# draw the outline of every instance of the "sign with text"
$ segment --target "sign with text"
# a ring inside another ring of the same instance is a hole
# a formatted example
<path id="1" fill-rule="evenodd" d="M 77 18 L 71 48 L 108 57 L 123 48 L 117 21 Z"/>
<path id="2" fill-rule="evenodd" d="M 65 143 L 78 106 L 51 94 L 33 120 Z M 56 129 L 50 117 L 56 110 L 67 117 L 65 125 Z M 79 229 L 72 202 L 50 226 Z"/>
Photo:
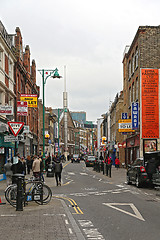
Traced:
<path id="1" fill-rule="evenodd" d="M 33 94 L 35 95 L 27 94 L 21 94 L 20 97 L 21 102 L 22 101 L 26 101 L 28 103 L 28 107 L 37 107 L 37 95 Z"/>
<path id="2" fill-rule="evenodd" d="M 124 113 L 123 111 L 122 115 L 122 119 L 127 119 L 127 113 Z"/>
<path id="3" fill-rule="evenodd" d="M 22 122 L 8 122 L 8 124 L 10 128 L 11 131 L 15 137 L 19 134 L 23 127 L 24 123 Z"/>
<path id="4" fill-rule="evenodd" d="M 132 129 L 136 129 L 134 130 L 138 129 L 139 118 L 138 109 L 138 102 L 132 102 Z"/>
<path id="5" fill-rule="evenodd" d="M 142 138 L 159 138 L 159 70 L 157 69 L 141 69 L 141 93 L 142 121 Z"/>
<path id="6" fill-rule="evenodd" d="M 119 125 L 119 130 L 118 128 L 119 132 L 133 132 L 136 130 L 132 130 L 132 124 L 131 119 L 121 119 L 118 121 Z"/>
<path id="7" fill-rule="evenodd" d="M 28 105 L 27 101 L 17 101 L 17 116 L 27 116 L 28 114 Z"/>
<path id="8" fill-rule="evenodd" d="M 13 142 L 20 141 L 24 141 L 24 136 L 23 135 L 19 135 L 15 137 L 16 136 L 11 135 L 8 135 L 4 136 L 4 142 Z"/>
<path id="9" fill-rule="evenodd" d="M 13 107 L 11 106 L 1 106 L 0 104 L 0 115 L 13 115 Z"/>

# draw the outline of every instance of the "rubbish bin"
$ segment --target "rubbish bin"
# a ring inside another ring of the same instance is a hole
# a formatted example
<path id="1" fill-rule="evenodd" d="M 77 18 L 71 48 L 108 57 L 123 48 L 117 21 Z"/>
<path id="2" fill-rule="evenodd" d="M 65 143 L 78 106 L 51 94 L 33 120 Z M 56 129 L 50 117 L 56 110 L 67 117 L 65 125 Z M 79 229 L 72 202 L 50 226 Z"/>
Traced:
<path id="1" fill-rule="evenodd" d="M 54 169 L 52 164 L 49 164 L 47 170 L 47 175 L 45 176 L 50 177 L 54 177 Z"/>
<path id="2" fill-rule="evenodd" d="M 13 174 L 12 177 L 12 184 L 17 184 L 18 182 L 18 177 L 21 177 L 23 181 L 25 176 L 23 175 L 25 174 Z"/>

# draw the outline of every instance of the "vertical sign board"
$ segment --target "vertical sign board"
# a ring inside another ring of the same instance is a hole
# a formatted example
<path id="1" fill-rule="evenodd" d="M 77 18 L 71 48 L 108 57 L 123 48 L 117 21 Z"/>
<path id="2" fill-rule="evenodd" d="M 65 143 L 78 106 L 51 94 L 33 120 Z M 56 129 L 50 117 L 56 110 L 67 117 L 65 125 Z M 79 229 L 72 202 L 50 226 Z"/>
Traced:
<path id="1" fill-rule="evenodd" d="M 141 69 L 141 96 L 142 116 L 142 138 L 151 138 L 156 139 L 154 138 L 159 138 L 159 70 L 157 69 Z"/>
<path id="2" fill-rule="evenodd" d="M 138 115 L 139 117 L 138 112 L 138 102 L 132 102 L 132 129 L 136 130 L 137 128 L 138 130 L 138 124 L 139 119 Z"/>

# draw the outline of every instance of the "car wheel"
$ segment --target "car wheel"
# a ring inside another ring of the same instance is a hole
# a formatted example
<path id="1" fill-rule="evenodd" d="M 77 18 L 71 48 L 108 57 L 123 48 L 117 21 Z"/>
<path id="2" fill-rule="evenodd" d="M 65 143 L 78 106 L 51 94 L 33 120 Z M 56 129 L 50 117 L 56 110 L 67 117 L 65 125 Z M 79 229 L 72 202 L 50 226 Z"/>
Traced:
<path id="1" fill-rule="evenodd" d="M 136 178 L 136 187 L 139 188 L 141 187 L 141 183 L 138 176 Z"/>
<path id="2" fill-rule="evenodd" d="M 130 185 L 131 183 L 130 178 L 131 177 L 127 176 L 127 185 Z"/>

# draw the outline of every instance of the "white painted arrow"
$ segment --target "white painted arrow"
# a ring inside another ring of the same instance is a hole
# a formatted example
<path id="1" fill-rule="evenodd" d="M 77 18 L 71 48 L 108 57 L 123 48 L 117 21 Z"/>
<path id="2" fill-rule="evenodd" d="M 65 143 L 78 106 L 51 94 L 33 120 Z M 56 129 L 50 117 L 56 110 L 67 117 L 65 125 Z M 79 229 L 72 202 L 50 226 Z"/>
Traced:
<path id="1" fill-rule="evenodd" d="M 144 219 L 138 210 L 134 205 L 135 204 L 129 203 L 104 203 L 102 204 L 112 208 L 122 212 L 131 216 L 139 219 L 140 220 L 145 221 Z M 124 210 L 114 206 L 130 206 L 134 212 L 136 214 L 133 214 L 129 212 Z"/>

